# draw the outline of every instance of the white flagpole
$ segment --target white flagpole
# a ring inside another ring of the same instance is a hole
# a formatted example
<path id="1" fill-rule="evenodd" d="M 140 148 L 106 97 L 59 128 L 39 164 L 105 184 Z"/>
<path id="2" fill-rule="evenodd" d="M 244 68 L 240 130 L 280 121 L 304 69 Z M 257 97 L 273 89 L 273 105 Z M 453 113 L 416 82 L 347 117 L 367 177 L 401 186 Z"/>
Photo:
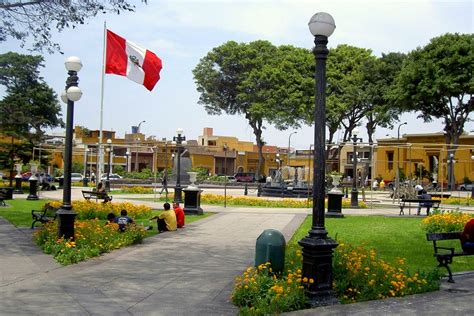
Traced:
<path id="1" fill-rule="evenodd" d="M 104 96 L 104 82 L 105 74 L 106 52 L 106 21 L 104 21 L 104 25 L 103 46 L 103 61 L 101 77 L 101 92 L 100 115 L 100 130 L 98 146 L 99 148 L 99 165 L 97 177 L 97 181 L 100 181 L 104 170 L 104 155 L 102 143 L 103 143 L 103 118 Z"/>

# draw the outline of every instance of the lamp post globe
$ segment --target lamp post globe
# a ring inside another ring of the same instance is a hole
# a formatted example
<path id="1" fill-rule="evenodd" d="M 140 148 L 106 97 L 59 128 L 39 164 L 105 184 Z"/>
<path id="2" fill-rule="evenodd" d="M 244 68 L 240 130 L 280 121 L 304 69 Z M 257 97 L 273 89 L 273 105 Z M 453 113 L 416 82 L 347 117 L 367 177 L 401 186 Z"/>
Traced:
<path id="1" fill-rule="evenodd" d="M 72 209 L 71 198 L 71 182 L 72 160 L 74 109 L 74 102 L 78 101 L 82 96 L 82 92 L 78 85 L 79 77 L 78 79 L 77 73 L 82 69 L 82 62 L 77 56 L 71 56 L 66 59 L 65 63 L 65 67 L 68 72 L 68 76 L 65 89 L 61 94 L 61 99 L 67 103 L 66 130 L 64 157 L 63 199 L 62 205 L 57 212 L 58 218 L 58 238 L 64 237 L 66 239 L 74 239 L 74 222 L 76 214 Z"/>
<path id="2" fill-rule="evenodd" d="M 326 60 L 329 52 L 327 48 L 328 38 L 334 31 L 335 27 L 334 19 L 328 13 L 320 12 L 312 16 L 308 24 L 310 30 L 314 38 L 315 46 L 313 50 L 316 64 L 315 73 L 315 98 L 314 121 L 313 185 L 312 190 L 313 203 L 312 210 L 312 225 L 308 235 L 298 242 L 302 246 L 303 262 L 302 276 L 315 281 L 309 284 L 306 290 L 310 305 L 314 307 L 334 304 L 338 303 L 332 288 L 332 257 L 333 249 L 337 247 L 337 243 L 329 237 L 324 223 L 325 203 L 325 159 L 326 93 Z"/>

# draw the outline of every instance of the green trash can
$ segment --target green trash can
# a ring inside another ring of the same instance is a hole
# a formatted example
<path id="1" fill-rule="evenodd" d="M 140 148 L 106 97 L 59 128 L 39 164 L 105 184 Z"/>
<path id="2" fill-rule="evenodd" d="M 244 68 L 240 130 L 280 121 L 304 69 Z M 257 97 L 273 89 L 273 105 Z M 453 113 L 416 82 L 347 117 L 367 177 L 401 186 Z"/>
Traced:
<path id="1" fill-rule="evenodd" d="M 284 265 L 285 253 L 286 242 L 284 237 L 282 233 L 277 230 L 273 229 L 267 229 L 258 237 L 256 242 L 255 259 L 255 265 L 256 267 L 267 262 L 271 262 L 272 271 L 276 273 L 282 273 L 284 269 Z"/>

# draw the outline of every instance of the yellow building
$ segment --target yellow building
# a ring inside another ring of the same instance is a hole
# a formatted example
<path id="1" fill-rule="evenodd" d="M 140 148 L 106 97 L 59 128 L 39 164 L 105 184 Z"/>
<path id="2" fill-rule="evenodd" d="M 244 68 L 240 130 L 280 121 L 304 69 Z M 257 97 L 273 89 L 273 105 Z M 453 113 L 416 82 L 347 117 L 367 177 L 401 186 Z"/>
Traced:
<path id="1" fill-rule="evenodd" d="M 409 178 L 419 178 L 419 170 L 423 168 L 430 172 L 433 179 L 441 184 L 446 185 L 447 181 L 448 171 L 450 167 L 451 161 L 453 161 L 454 180 L 457 185 L 463 183 L 465 178 L 474 181 L 474 135 L 462 135 L 459 140 L 459 143 L 455 152 L 451 159 L 445 140 L 443 133 L 425 134 L 406 134 L 399 138 L 381 139 L 377 140 L 375 165 L 374 170 L 375 177 L 380 175 L 386 182 L 393 181 L 396 175 L 396 170 L 397 166 L 400 168 L 401 172 Z M 426 183 L 430 181 L 427 179 L 422 180 Z"/>

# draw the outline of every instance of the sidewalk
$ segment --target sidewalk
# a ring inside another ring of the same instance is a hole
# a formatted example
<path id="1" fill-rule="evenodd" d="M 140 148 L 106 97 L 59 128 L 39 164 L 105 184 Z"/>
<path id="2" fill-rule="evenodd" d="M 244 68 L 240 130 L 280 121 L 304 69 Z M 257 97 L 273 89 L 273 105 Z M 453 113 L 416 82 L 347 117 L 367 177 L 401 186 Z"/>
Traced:
<path id="1" fill-rule="evenodd" d="M 25 315 L 236 315 L 238 309 L 229 302 L 234 277 L 240 274 L 248 266 L 253 264 L 256 239 L 264 229 L 273 228 L 283 232 L 287 241 L 311 209 L 247 208 L 208 206 L 204 209 L 218 214 L 188 225 L 178 232 L 160 234 L 147 239 L 140 245 L 124 248 L 86 262 L 64 267 L 56 263 L 50 256 L 42 254 L 32 242 L 30 229 L 17 229 L 0 217 L 0 315 L 20 314 Z M 400 298 L 346 305 L 332 306 L 294 312 L 289 315 L 329 315 L 406 314 L 465 315 L 473 310 L 474 272 L 454 277 L 456 284 L 448 284 L 445 280 L 441 291 Z M 398 208 L 379 208 L 375 209 L 343 209 L 344 214 L 363 214 L 398 215 Z M 61 198 L 61 192 L 43 192 L 42 198 L 50 197 Z M 74 188 L 73 199 L 83 199 L 79 189 Z M 126 200 L 129 195 L 115 195 L 114 200 Z M 161 203 L 145 202 L 152 206 L 161 208 Z"/>

